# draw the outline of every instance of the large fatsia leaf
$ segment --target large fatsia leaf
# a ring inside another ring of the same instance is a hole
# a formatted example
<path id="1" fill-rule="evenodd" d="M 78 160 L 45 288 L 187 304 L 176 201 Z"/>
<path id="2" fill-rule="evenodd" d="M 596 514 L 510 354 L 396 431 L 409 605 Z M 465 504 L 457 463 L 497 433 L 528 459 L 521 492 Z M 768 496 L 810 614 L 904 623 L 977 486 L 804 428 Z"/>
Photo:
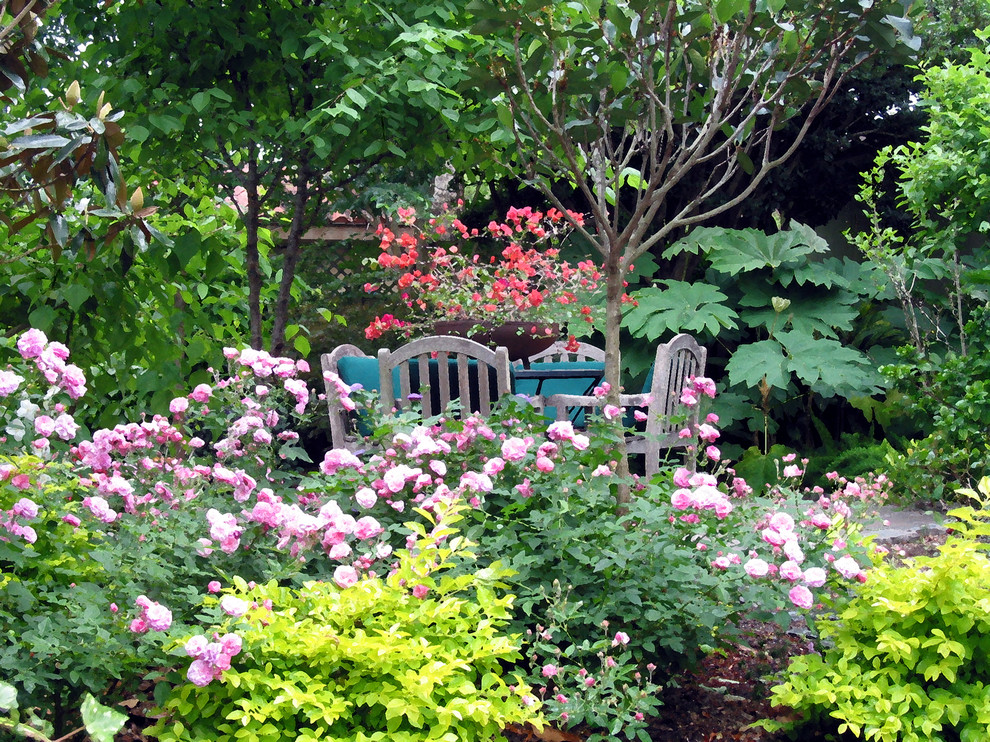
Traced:
<path id="1" fill-rule="evenodd" d="M 800 286 L 807 284 L 824 287 L 830 289 L 834 287 L 849 288 L 850 282 L 843 273 L 843 262 L 837 258 L 832 257 L 822 261 L 817 260 L 807 261 L 798 265 L 783 267 L 779 270 L 777 278 L 780 284 L 786 288 L 793 282 Z"/>
<path id="2" fill-rule="evenodd" d="M 782 296 L 791 302 L 786 310 L 778 315 L 770 304 L 771 296 L 767 286 L 764 290 L 766 303 L 752 310 L 744 310 L 740 316 L 741 321 L 751 327 L 765 327 L 770 331 L 784 330 L 788 325 L 792 330 L 810 336 L 819 335 L 829 338 L 838 338 L 837 331 L 846 331 L 851 330 L 859 312 L 855 305 L 857 297 L 845 291 L 834 294 L 807 293 L 796 295 L 789 293 Z M 747 304 L 755 298 L 753 293 L 747 293 L 745 300 Z"/>
<path id="3" fill-rule="evenodd" d="M 781 388 L 786 387 L 790 380 L 790 372 L 787 366 L 788 362 L 783 346 L 776 340 L 769 339 L 745 345 L 740 345 L 726 364 L 726 371 L 730 385 L 740 384 L 752 388 L 758 387 L 765 382 L 767 386 Z"/>
<path id="4" fill-rule="evenodd" d="M 673 280 L 663 280 L 658 282 L 666 286 L 662 289 L 656 286 L 645 288 L 634 293 L 633 297 L 638 303 L 625 312 L 623 324 L 635 336 L 656 340 L 668 331 L 699 333 L 706 330 L 714 338 L 722 328 L 736 329 L 738 314 L 724 304 L 728 297 L 716 287 L 705 283 L 690 283 Z"/>
<path id="5" fill-rule="evenodd" d="M 721 228 L 699 228 L 672 245 L 664 252 L 663 257 L 668 258 L 684 252 L 696 254 L 700 251 L 708 257 L 714 270 L 732 275 L 765 268 L 776 269 L 785 264 L 805 265 L 810 254 L 829 252 L 828 243 L 805 225 L 792 221 L 788 230 L 783 230 L 771 235 L 755 229 L 738 230 Z M 805 272 L 801 276 L 808 280 Z"/>
<path id="6" fill-rule="evenodd" d="M 836 340 L 815 337 L 806 333 L 796 331 L 780 332 L 776 336 L 784 346 L 788 357 L 786 368 L 814 391 L 824 397 L 839 395 L 847 397 L 857 394 L 871 394 L 880 391 L 880 376 L 869 357 L 855 349 L 844 346 Z"/>

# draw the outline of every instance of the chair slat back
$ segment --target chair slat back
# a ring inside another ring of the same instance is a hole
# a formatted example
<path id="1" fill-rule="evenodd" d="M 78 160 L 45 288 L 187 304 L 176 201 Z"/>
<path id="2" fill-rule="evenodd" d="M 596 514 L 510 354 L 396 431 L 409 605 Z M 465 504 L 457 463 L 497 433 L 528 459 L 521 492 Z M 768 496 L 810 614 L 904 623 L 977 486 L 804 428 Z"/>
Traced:
<path id="1" fill-rule="evenodd" d="M 349 357 L 358 358 L 371 358 L 359 348 L 350 344 L 345 344 L 335 348 L 331 353 L 321 355 L 321 364 L 325 386 L 331 433 L 331 445 L 335 448 L 345 448 L 352 449 L 358 446 L 359 437 L 356 433 L 353 417 L 340 403 L 337 389 L 328 374 L 334 374 L 341 378 L 341 372 L 339 365 L 341 359 Z"/>
<path id="2" fill-rule="evenodd" d="M 558 340 L 550 347 L 531 356 L 527 359 L 530 364 L 536 362 L 605 362 L 605 351 L 598 347 L 587 343 L 579 342 L 576 350 L 567 350 L 568 341 Z M 523 361 L 514 361 L 514 365 L 522 365 Z"/>
<path id="3" fill-rule="evenodd" d="M 686 334 L 679 334 L 667 343 L 657 347 L 651 385 L 641 394 L 620 394 L 619 403 L 624 407 L 646 408 L 647 421 L 644 434 L 626 435 L 627 453 L 643 455 L 645 475 L 650 478 L 659 471 L 661 450 L 687 445 L 677 434 L 682 425 L 673 425 L 668 417 L 679 411 L 681 394 L 690 376 L 703 376 L 707 359 L 707 349 L 697 343 L 694 338 Z M 576 407 L 588 411 L 604 404 L 605 400 L 594 396 L 556 394 L 546 397 L 545 406 L 555 407 L 557 420 L 568 420 Z M 697 412 L 688 424 L 697 422 Z"/>
<path id="4" fill-rule="evenodd" d="M 421 394 L 423 415 L 428 417 L 435 411 L 446 409 L 455 398 L 460 401 L 463 413 L 475 412 L 485 415 L 490 415 L 494 401 L 490 389 L 493 374 L 497 397 L 510 392 L 508 351 L 502 346 L 493 350 L 470 339 L 451 336 L 432 336 L 415 340 L 396 350 L 381 349 L 378 354 L 381 383 L 381 403 L 386 415 L 395 407 L 405 410 L 410 404 L 410 394 Z M 396 395 L 393 380 L 393 369 L 397 369 L 399 388 Z M 476 387 L 470 382 L 474 371 L 477 379 Z M 451 375 L 457 379 L 453 386 Z"/>
<path id="5" fill-rule="evenodd" d="M 648 437 L 653 436 L 660 437 L 661 447 L 672 447 L 681 444 L 676 432 L 684 425 L 675 425 L 670 422 L 670 416 L 679 411 L 681 394 L 690 377 L 703 376 L 707 359 L 707 349 L 699 344 L 692 336 L 681 333 L 665 344 L 658 347 L 655 360 L 653 382 L 649 391 L 651 398 L 646 432 Z M 697 419 L 691 419 L 688 424 L 696 423 Z"/>

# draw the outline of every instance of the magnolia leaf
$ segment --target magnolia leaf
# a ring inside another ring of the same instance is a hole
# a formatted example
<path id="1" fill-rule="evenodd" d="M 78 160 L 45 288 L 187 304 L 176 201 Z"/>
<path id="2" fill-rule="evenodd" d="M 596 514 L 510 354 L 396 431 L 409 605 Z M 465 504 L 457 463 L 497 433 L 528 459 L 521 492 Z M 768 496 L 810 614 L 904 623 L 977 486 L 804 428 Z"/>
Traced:
<path id="1" fill-rule="evenodd" d="M 634 293 L 633 298 L 638 302 L 638 306 L 633 306 L 624 313 L 623 324 L 636 336 L 644 336 L 651 340 L 655 340 L 668 331 L 698 333 L 704 331 L 715 337 L 722 328 L 736 329 L 738 315 L 723 303 L 728 298 L 717 287 L 703 283 L 690 283 L 672 280 L 658 281 L 666 286 L 665 290 L 655 286 L 642 289 Z"/>
<path id="2" fill-rule="evenodd" d="M 124 714 L 98 703 L 92 695 L 87 693 L 81 706 L 81 715 L 88 734 L 96 742 L 112 742 L 116 733 L 122 728 L 128 717 Z"/>
<path id="3" fill-rule="evenodd" d="M 783 346 L 775 340 L 764 340 L 759 342 L 739 346 L 726 364 L 726 371 L 730 385 L 740 384 L 749 387 L 758 387 L 762 383 L 775 388 L 783 388 L 788 385 L 790 378 Z"/>
<path id="4" fill-rule="evenodd" d="M 40 135 L 24 135 L 12 141 L 9 146 L 11 151 L 19 151 L 29 149 L 50 149 L 59 148 L 69 144 L 71 140 L 63 136 L 52 134 L 42 134 Z"/>

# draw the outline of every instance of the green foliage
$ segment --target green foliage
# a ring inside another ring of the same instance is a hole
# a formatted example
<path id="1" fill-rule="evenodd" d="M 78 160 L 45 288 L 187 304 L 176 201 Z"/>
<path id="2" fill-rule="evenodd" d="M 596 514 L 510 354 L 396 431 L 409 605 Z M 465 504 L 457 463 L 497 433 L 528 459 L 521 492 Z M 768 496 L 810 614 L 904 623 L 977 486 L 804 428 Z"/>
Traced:
<path id="1" fill-rule="evenodd" d="M 567 727 L 585 727 L 601 731 L 587 736 L 587 742 L 608 742 L 615 739 L 649 740 L 647 719 L 656 716 L 661 704 L 660 687 L 652 681 L 656 666 L 648 663 L 644 669 L 627 645 L 631 640 L 625 632 L 610 630 L 609 622 L 603 622 L 597 636 L 576 641 L 570 638 L 570 619 L 581 615 L 581 604 L 571 602 L 559 584 L 554 582 L 548 591 L 549 604 L 545 624 L 536 624 L 527 653 L 533 676 L 541 678 L 540 693 L 544 700 L 544 709 L 549 717 L 565 719 Z"/>
<path id="2" fill-rule="evenodd" d="M 332 222 L 334 212 L 348 208 L 353 191 L 413 172 L 428 180 L 454 155 L 454 140 L 436 127 L 438 118 L 457 128 L 459 101 L 448 87 L 462 79 L 465 53 L 455 38 L 442 55 L 437 37 L 459 11 L 450 4 L 344 2 L 329 4 L 218 2 L 199 3 L 192 14 L 184 3 L 167 1 L 147 8 L 121 3 L 106 11 L 113 22 L 99 22 L 101 4 L 92 0 L 73 0 L 62 5 L 68 24 L 82 37 L 95 39 L 83 53 L 87 64 L 103 72 L 106 88 L 126 103 L 139 144 L 130 155 L 163 179 L 189 183 L 238 203 L 244 238 L 241 260 L 247 285 L 251 345 L 260 348 L 269 334 L 273 353 L 281 355 L 292 341 L 304 348 L 305 335 L 292 327 L 290 308 L 303 288 L 294 278 L 306 230 Z M 258 251 L 269 228 L 283 245 L 273 272 L 265 271 Z M 274 301 L 262 296 L 262 287 L 274 287 Z M 457 137 L 457 148 L 466 150 L 470 137 Z"/>
<path id="3" fill-rule="evenodd" d="M 702 342 L 710 346 L 716 343 L 728 346 L 732 354 L 725 366 L 727 391 L 747 400 L 749 405 L 719 408 L 723 424 L 747 418 L 749 429 L 764 436 L 764 446 L 770 446 L 773 435 L 791 415 L 820 415 L 838 400 L 867 397 L 878 391 L 882 381 L 869 354 L 874 348 L 861 349 L 855 345 L 860 339 L 856 329 L 859 316 L 857 305 L 877 297 L 880 292 L 865 270 L 848 259 L 820 258 L 829 246 L 808 227 L 793 221 L 788 228 L 769 235 L 754 229 L 698 228 L 663 252 L 666 259 L 686 253 L 704 255 L 709 266 L 705 282 L 684 283 L 665 280 L 632 293 L 639 305 L 626 308 L 622 324 L 636 336 L 655 340 L 663 333 L 690 332 L 702 335 Z"/>
<path id="4" fill-rule="evenodd" d="M 887 564 L 874 569 L 848 602 L 839 602 L 834 616 L 817 624 L 827 647 L 822 654 L 805 655 L 792 660 L 783 683 L 773 688 L 773 704 L 788 706 L 813 717 L 837 719 L 839 733 L 848 732 L 858 738 L 888 742 L 916 742 L 957 739 L 969 742 L 986 739 L 990 731 L 990 676 L 986 670 L 990 661 L 990 619 L 986 595 L 990 585 L 990 562 L 986 557 L 986 546 L 970 535 L 963 537 L 951 536 L 935 557 L 915 557 L 898 568 Z M 779 728 L 780 723 L 763 721 L 764 727 Z"/>
<path id="5" fill-rule="evenodd" d="M 519 676 L 508 686 L 500 664 L 520 658 L 516 638 L 504 634 L 513 599 L 499 594 L 505 572 L 496 565 L 473 572 L 451 568 L 471 559 L 470 544 L 458 533 L 456 507 L 441 509 L 430 531 L 420 522 L 408 524 L 417 537 L 412 548 L 398 552 L 396 568 L 386 577 L 368 577 L 345 589 L 326 582 L 308 582 L 300 589 L 281 588 L 274 582 L 250 588 L 241 581 L 234 593 L 259 607 L 240 620 L 230 619 L 212 628 L 222 633 L 237 630 L 244 645 L 220 683 L 201 687 L 186 684 L 173 688 L 162 703 L 164 715 L 150 732 L 163 742 L 251 740 L 379 740 L 452 742 L 495 739 L 507 723 L 539 722 L 539 704 Z M 412 593 L 417 586 L 429 589 L 425 596 Z M 433 523 L 426 510 L 420 514 Z"/>
<path id="6" fill-rule="evenodd" d="M 721 328 L 736 329 L 738 314 L 724 303 L 728 297 L 717 288 L 705 283 L 664 280 L 656 282 L 663 285 L 663 290 L 641 291 L 635 293 L 637 304 L 624 313 L 623 326 L 637 337 L 645 337 L 653 342 L 666 333 L 688 332 L 699 333 L 706 331 L 709 336 L 717 336 Z"/>
<path id="7" fill-rule="evenodd" d="M 51 731 L 48 725 L 28 711 L 26 719 L 22 720 L 17 701 L 17 691 L 15 687 L 0 681 L 0 730 L 8 730 L 14 734 L 27 739 L 37 740 L 41 742 L 50 742 Z M 123 726 L 127 719 L 125 714 L 100 704 L 91 694 L 86 694 L 81 707 L 83 727 L 94 742 L 113 742 L 115 735 Z"/>
<path id="8" fill-rule="evenodd" d="M 897 389 L 903 393 L 903 405 L 928 434 L 908 444 L 903 455 L 892 459 L 890 471 L 900 490 L 909 495 L 933 499 L 951 498 L 953 487 L 971 487 L 990 470 L 990 452 L 984 436 L 990 421 L 990 307 L 976 310 L 966 328 L 970 349 L 966 356 L 951 350 L 942 361 L 921 358 L 905 350 L 903 363 L 882 368 Z"/>
<path id="9" fill-rule="evenodd" d="M 873 170 L 867 173 L 858 197 L 871 224 L 869 230 L 852 236 L 852 241 L 887 274 L 903 309 L 915 349 L 922 354 L 940 346 L 967 351 L 965 326 L 972 308 L 990 302 L 984 260 L 972 241 L 990 228 L 990 182 L 985 142 L 990 98 L 990 31 L 976 31 L 981 46 L 967 49 L 968 61 L 924 67 L 915 80 L 924 86 L 920 101 L 929 117 L 920 140 L 878 152 Z M 884 180 L 886 172 L 896 176 L 896 196 L 913 220 L 911 235 L 900 234 L 880 219 L 879 201 L 885 194 Z"/>

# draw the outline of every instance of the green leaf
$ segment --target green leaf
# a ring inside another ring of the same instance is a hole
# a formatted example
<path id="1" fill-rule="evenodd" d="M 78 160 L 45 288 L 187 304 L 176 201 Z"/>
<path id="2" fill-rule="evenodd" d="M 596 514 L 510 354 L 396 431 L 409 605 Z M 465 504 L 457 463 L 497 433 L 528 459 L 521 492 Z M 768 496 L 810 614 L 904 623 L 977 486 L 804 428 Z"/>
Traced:
<path id="1" fill-rule="evenodd" d="M 307 338 L 304 335 L 300 334 L 293 339 L 293 346 L 295 349 L 301 356 L 305 357 L 309 355 L 311 351 L 311 345 Z"/>
<path id="2" fill-rule="evenodd" d="M 81 712 L 84 724 L 89 735 L 96 742 L 112 742 L 116 733 L 122 728 L 128 717 L 124 714 L 102 705 L 98 703 L 92 695 L 87 693 L 81 706 Z"/>
<path id="3" fill-rule="evenodd" d="M 10 684 L 0 681 L 0 709 L 10 710 L 18 708 L 17 693 L 16 688 Z"/>
<path id="4" fill-rule="evenodd" d="M 61 292 L 62 296 L 73 312 L 77 312 L 83 303 L 92 296 L 92 292 L 88 287 L 77 284 L 68 284 Z"/>
<path id="5" fill-rule="evenodd" d="M 775 340 L 765 340 L 746 345 L 740 345 L 733 354 L 726 365 L 726 372 L 731 385 L 739 384 L 749 387 L 755 388 L 765 381 L 768 386 L 775 388 L 785 388 L 791 379 L 783 346 Z"/>
<path id="6" fill-rule="evenodd" d="M 367 99 L 359 92 L 353 88 L 347 88 L 344 92 L 347 97 L 356 105 L 360 108 L 363 109 L 367 107 Z"/>
<path id="7" fill-rule="evenodd" d="M 191 102 L 194 109 L 200 114 L 209 104 L 210 96 L 208 92 L 200 91 L 192 95 Z"/>
<path id="8" fill-rule="evenodd" d="M 662 257 L 669 258 L 684 252 L 707 254 L 714 270 L 731 275 L 735 275 L 764 268 L 776 268 L 789 263 L 800 265 L 806 264 L 808 254 L 828 252 L 828 244 L 808 226 L 792 221 L 789 229 L 770 235 L 755 229 L 736 230 L 721 228 L 698 228 L 666 250 Z"/>
<path id="9" fill-rule="evenodd" d="M 52 134 L 46 135 L 30 135 L 22 136 L 10 142 L 9 146 L 12 151 L 20 151 L 28 149 L 50 149 L 59 148 L 69 144 L 71 140 L 65 137 Z"/>
<path id="10" fill-rule="evenodd" d="M 749 4 L 748 0 L 718 0 L 715 6 L 715 17 L 719 23 L 727 23 L 733 16 L 742 12 L 748 8 Z"/>
<path id="11" fill-rule="evenodd" d="M 807 292 L 800 294 L 785 294 L 783 298 L 790 299 L 790 304 L 784 312 L 778 314 L 771 306 L 773 286 L 753 285 L 747 282 L 740 303 L 744 305 L 758 305 L 759 309 L 741 310 L 740 320 L 750 327 L 765 327 L 768 331 L 772 328 L 775 333 L 784 330 L 788 326 L 793 330 L 811 336 L 817 333 L 825 337 L 838 338 L 838 332 L 850 331 L 859 314 L 858 310 L 854 305 L 856 297 L 848 292 L 824 295 L 819 292 Z M 766 302 L 761 305 L 756 302 Z"/>
<path id="12" fill-rule="evenodd" d="M 799 379 L 823 396 L 862 394 L 871 394 L 879 391 L 880 377 L 869 358 L 858 350 L 844 346 L 836 340 L 825 338 L 816 338 L 812 335 L 795 330 L 776 334 L 789 356 L 787 369 L 796 374 Z"/>
<path id="13" fill-rule="evenodd" d="M 637 291 L 632 296 L 639 304 L 626 310 L 622 324 L 636 336 L 656 340 L 667 332 L 706 332 L 715 337 L 722 328 L 736 329 L 738 315 L 724 303 L 728 297 L 716 287 L 705 283 L 690 283 L 672 280 L 657 282 L 665 285 L 664 290 L 654 286 Z"/>

